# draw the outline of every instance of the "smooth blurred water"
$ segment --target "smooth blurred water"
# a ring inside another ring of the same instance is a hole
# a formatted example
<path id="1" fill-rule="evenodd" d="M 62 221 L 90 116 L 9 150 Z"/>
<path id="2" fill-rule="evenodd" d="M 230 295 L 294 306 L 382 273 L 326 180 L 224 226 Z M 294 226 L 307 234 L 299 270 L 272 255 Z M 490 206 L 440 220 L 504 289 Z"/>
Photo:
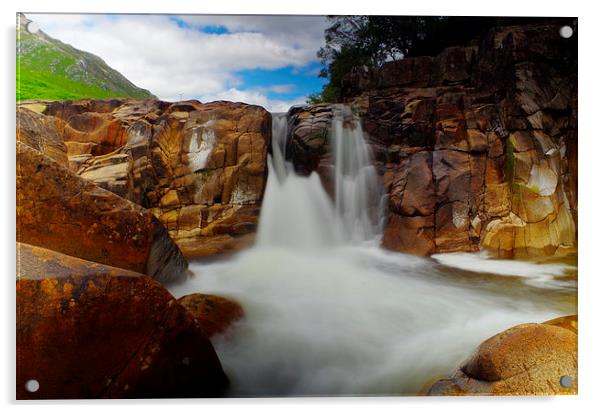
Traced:
<path id="1" fill-rule="evenodd" d="M 381 234 L 381 218 L 384 214 L 380 208 L 382 195 L 382 181 L 372 163 L 372 156 L 370 147 L 365 142 L 360 120 L 353 115 L 349 107 L 337 104 L 334 108 L 330 142 L 334 152 L 335 170 L 335 204 L 337 232 L 342 243 L 354 243 L 373 239 Z"/>
<path id="2" fill-rule="evenodd" d="M 334 118 L 331 146 L 336 149 L 336 202 L 332 201 L 322 188 L 318 175 L 303 177 L 292 174 L 292 167 L 285 162 L 286 117 L 275 117 L 269 177 L 263 203 L 256 246 L 237 255 L 213 263 L 191 263 L 195 275 L 184 283 L 172 286 L 171 291 L 176 297 L 195 292 L 221 295 L 237 300 L 243 307 L 246 315 L 226 334 L 213 339 L 216 350 L 232 383 L 231 396 L 336 395 L 367 395 L 416 394 L 433 380 L 450 373 L 482 340 L 518 323 L 544 321 L 560 315 L 576 313 L 575 281 L 557 279 L 568 266 L 559 264 L 518 263 L 514 266 L 492 261 L 482 255 L 440 255 L 432 259 L 385 251 L 379 247 L 379 219 L 361 208 L 374 208 L 373 190 L 371 166 L 365 164 L 370 157 L 353 120 L 346 122 L 352 129 L 344 130 L 345 110 Z"/>
<path id="3" fill-rule="evenodd" d="M 263 202 L 258 233 L 258 245 L 288 245 L 292 247 L 319 247 L 350 244 L 372 240 L 380 235 L 383 212 L 381 208 L 383 191 L 381 181 L 372 162 L 370 147 L 365 143 L 359 119 L 353 115 L 347 106 L 338 105 L 334 107 L 331 131 L 329 138 L 331 147 L 334 153 L 334 203 L 325 191 L 318 175 L 314 172 L 308 177 L 296 175 L 291 163 L 286 161 L 287 133 L 288 124 L 286 114 L 272 114 L 272 154 L 268 160 L 269 175 Z"/>

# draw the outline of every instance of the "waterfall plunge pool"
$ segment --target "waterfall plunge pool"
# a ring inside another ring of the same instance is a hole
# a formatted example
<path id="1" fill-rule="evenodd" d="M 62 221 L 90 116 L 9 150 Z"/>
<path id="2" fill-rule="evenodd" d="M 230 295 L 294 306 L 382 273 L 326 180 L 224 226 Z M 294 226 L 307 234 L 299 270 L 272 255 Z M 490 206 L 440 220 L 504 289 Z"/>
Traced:
<path id="1" fill-rule="evenodd" d="M 285 247 L 258 246 L 222 261 L 211 263 L 192 263 L 191 268 L 195 275 L 183 284 L 171 286 L 171 292 L 177 297 L 194 292 L 220 295 L 234 299 L 243 306 L 246 315 L 225 334 L 213 340 L 217 353 L 232 383 L 231 396 L 356 395 L 415 395 L 431 381 L 450 373 L 485 339 L 515 324 L 544 321 L 563 315 L 576 313 L 575 289 L 569 285 L 542 288 L 526 283 L 531 279 L 520 276 L 481 274 L 446 266 L 432 259 L 385 251 L 372 242 L 357 246 L 296 250 Z M 529 264 L 540 267 L 540 274 L 556 272 L 559 264 Z"/>
<path id="2" fill-rule="evenodd" d="M 236 255 L 214 262 L 190 263 L 194 277 L 169 288 L 176 297 L 197 292 L 220 295 L 237 300 L 246 313 L 226 334 L 212 338 L 215 348 L 231 383 L 230 396 L 416 395 L 433 381 L 449 374 L 485 339 L 516 324 L 549 320 L 558 316 L 576 313 L 576 286 L 574 280 L 562 276 L 572 267 L 564 264 L 546 264 L 492 260 L 481 254 L 441 254 L 425 258 L 387 251 L 379 247 L 382 219 L 382 189 L 359 123 L 350 119 L 350 111 L 344 107 L 335 109 L 330 140 L 335 162 L 335 202 L 330 201 L 316 174 L 305 177 L 297 176 L 285 156 L 288 136 L 286 115 L 273 115 L 272 154 L 269 160 L 269 175 L 261 212 L 256 245 Z"/>

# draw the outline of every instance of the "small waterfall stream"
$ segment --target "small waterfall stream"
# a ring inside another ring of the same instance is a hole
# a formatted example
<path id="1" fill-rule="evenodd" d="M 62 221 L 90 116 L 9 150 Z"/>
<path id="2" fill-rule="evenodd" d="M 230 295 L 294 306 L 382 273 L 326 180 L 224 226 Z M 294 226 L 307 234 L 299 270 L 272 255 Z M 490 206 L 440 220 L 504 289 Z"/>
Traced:
<path id="1" fill-rule="evenodd" d="M 294 173 L 292 163 L 285 161 L 285 150 L 287 143 L 287 121 L 286 114 L 278 114 L 273 116 L 272 145 L 272 155 L 268 159 L 269 175 L 262 205 L 257 242 L 258 246 L 286 246 L 290 248 L 322 248 L 328 246 L 333 246 L 336 240 L 335 229 L 335 217 L 332 203 L 322 186 L 319 178 L 315 173 L 308 177 L 299 176 Z"/>
<path id="2" fill-rule="evenodd" d="M 358 120 L 344 107 L 336 107 L 333 119 L 330 146 L 334 153 L 334 202 L 324 189 L 317 174 L 305 177 L 295 174 L 292 165 L 286 161 L 287 119 L 285 114 L 273 114 L 272 154 L 269 160 L 269 173 L 255 246 L 232 257 L 212 263 L 191 263 L 191 270 L 197 275 L 185 283 L 170 287 L 175 296 L 200 292 L 231 297 L 242 304 L 246 314 L 228 333 L 213 340 L 220 359 L 232 383 L 231 396 L 333 395 L 414 395 L 432 380 L 450 372 L 484 339 L 513 325 L 525 322 L 539 322 L 576 311 L 572 290 L 560 286 L 548 287 L 544 280 L 563 271 L 559 267 L 525 263 L 520 276 L 505 273 L 504 261 L 487 262 L 490 274 L 478 274 L 453 266 L 454 257 L 436 260 L 385 251 L 379 247 L 382 189 Z M 486 258 L 471 255 L 471 267 L 477 267 Z"/>
<path id="3" fill-rule="evenodd" d="M 297 176 L 290 162 L 286 161 L 287 133 L 288 124 L 286 114 L 274 114 L 272 130 L 272 153 L 268 161 L 269 175 L 261 213 L 258 237 L 259 245 L 284 245 L 309 248 L 357 243 L 373 240 L 380 235 L 382 216 L 382 183 L 373 165 L 369 146 L 365 143 L 360 122 L 346 106 L 335 106 L 330 137 L 330 145 L 334 153 L 334 204 L 324 189 L 318 175 L 314 172 L 308 177 Z"/>
<path id="4" fill-rule="evenodd" d="M 353 115 L 349 107 L 345 106 L 335 106 L 332 126 L 331 145 L 334 149 L 335 169 L 335 203 L 337 231 L 342 240 L 355 242 L 371 240 L 380 235 L 381 229 L 380 225 L 382 216 L 381 200 L 382 196 L 382 181 L 373 165 L 370 147 L 365 142 L 360 120 Z"/>

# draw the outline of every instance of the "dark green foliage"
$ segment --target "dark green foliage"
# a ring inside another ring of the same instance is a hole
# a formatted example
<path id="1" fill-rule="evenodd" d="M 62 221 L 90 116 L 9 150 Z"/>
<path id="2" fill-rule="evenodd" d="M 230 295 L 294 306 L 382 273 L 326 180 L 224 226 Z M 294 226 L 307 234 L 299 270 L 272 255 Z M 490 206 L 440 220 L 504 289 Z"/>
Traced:
<path id="1" fill-rule="evenodd" d="M 308 100 L 307 98 L 307 103 L 312 104 L 335 102 L 337 101 L 340 92 L 340 88 L 335 86 L 331 83 L 324 86 L 322 91 L 309 95 Z"/>
<path id="2" fill-rule="evenodd" d="M 494 27 L 523 24 L 551 20 L 558 23 L 576 25 L 575 19 L 523 17 L 409 16 L 329 16 L 330 26 L 325 32 L 326 45 L 319 50 L 318 56 L 326 68 L 319 74 L 330 82 L 325 85 L 321 93 L 310 96 L 308 103 L 327 102 L 337 102 L 340 97 L 340 87 L 343 77 L 350 72 L 352 68 L 357 66 L 380 67 L 383 63 L 412 56 L 433 56 L 450 46 L 469 44 L 470 41 L 476 41 Z"/>

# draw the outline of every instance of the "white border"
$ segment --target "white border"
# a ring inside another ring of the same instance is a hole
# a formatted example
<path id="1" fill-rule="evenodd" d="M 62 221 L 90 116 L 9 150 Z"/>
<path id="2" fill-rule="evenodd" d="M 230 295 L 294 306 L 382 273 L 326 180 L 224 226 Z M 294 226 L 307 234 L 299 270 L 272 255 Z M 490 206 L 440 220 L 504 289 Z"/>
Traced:
<path id="1" fill-rule="evenodd" d="M 243 409 L 253 412 L 276 411 L 295 411 L 343 409 L 353 412 L 374 409 L 391 411 L 414 410 L 457 412 L 483 411 L 492 412 L 531 409 L 554 411 L 586 411 L 602 405 L 599 386 L 602 369 L 599 355 L 602 348 L 600 329 L 602 270 L 596 257 L 601 255 L 600 200 L 601 186 L 600 165 L 602 161 L 602 135 L 598 121 L 601 117 L 600 63 L 601 15 L 592 1 L 543 1 L 507 0 L 496 2 L 457 0 L 417 1 L 369 0 L 309 0 L 285 2 L 252 0 L 206 1 L 183 1 L 145 0 L 140 2 L 117 0 L 90 1 L 74 0 L 21 0 L 17 3 L 4 0 L 1 4 L 3 43 L 2 75 L 4 98 L 0 102 L 3 119 L 2 156 L 3 233 L 4 297 L 3 338 L 0 342 L 5 368 L 1 378 L 2 401 L 10 408 L 43 409 L 48 411 L 125 409 L 133 405 L 143 405 L 145 410 L 163 412 L 168 404 L 177 404 L 177 409 L 215 411 Z M 395 14 L 418 15 L 482 15 L 579 16 L 579 186 L 580 190 L 579 233 L 579 354 L 580 360 L 579 397 L 524 398 L 408 398 L 253 399 L 231 400 L 117 401 L 30 403 L 14 404 L 14 280 L 14 180 L 15 176 L 14 145 L 15 72 L 14 39 L 15 15 L 17 11 L 32 12 L 161 13 L 266 14 Z"/>

